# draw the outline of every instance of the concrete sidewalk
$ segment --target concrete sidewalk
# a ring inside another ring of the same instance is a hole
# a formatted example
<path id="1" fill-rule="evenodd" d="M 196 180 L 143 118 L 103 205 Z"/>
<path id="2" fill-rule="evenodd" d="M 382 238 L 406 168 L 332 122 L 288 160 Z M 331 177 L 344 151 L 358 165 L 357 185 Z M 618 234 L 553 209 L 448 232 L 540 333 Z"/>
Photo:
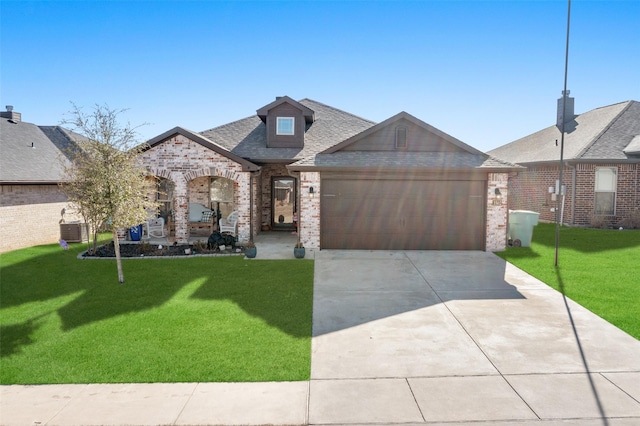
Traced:
<path id="1" fill-rule="evenodd" d="M 311 381 L 282 383 L 212 383 L 8 386 L 0 387 L 0 424 L 5 425 L 119 425 L 306 424 L 451 424 L 550 425 L 597 425 L 628 426 L 640 424 L 640 342 L 489 252 L 416 252 L 316 251 Z"/>

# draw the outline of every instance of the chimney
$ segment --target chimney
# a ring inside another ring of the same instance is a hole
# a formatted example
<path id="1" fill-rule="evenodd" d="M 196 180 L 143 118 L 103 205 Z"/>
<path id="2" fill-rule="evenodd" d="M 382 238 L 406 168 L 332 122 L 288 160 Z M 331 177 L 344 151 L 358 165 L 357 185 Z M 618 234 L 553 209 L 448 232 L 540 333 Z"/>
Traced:
<path id="1" fill-rule="evenodd" d="M 569 96 L 570 91 L 568 89 L 566 92 L 566 102 L 564 106 L 564 112 L 563 109 L 563 98 L 565 98 L 565 92 L 562 91 L 563 97 L 559 98 L 557 102 L 557 120 L 556 125 L 558 129 L 562 131 L 562 124 L 565 123 L 565 124 L 573 120 L 575 115 L 574 112 L 574 98 Z"/>
<path id="2" fill-rule="evenodd" d="M 14 122 L 20 122 L 21 120 L 21 113 L 15 112 L 13 110 L 13 106 L 11 105 L 7 105 L 6 107 L 6 111 L 0 112 L 0 117 L 5 118 L 6 118 L 13 121 Z"/>

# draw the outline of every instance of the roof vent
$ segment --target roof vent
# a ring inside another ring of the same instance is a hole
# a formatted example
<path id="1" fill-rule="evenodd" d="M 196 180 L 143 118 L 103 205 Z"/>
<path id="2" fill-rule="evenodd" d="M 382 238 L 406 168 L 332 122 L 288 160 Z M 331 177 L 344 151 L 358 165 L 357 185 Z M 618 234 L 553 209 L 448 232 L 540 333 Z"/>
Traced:
<path id="1" fill-rule="evenodd" d="M 395 148 L 399 150 L 403 150 L 407 148 L 407 129 L 404 127 L 397 127 L 395 130 Z"/>

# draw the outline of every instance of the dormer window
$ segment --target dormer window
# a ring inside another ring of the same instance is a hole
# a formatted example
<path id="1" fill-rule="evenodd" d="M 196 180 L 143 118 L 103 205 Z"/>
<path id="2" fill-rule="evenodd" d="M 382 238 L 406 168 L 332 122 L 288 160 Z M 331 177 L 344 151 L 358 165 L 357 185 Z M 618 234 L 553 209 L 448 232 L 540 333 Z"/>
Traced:
<path id="1" fill-rule="evenodd" d="M 314 121 L 315 112 L 302 104 L 286 96 L 282 97 L 277 97 L 275 101 L 257 110 L 257 114 L 261 121 L 265 124 L 266 129 L 266 148 L 304 148 L 304 143 L 305 133 Z"/>
<path id="2" fill-rule="evenodd" d="M 295 135 L 295 117 L 277 117 L 277 126 L 276 135 Z"/>

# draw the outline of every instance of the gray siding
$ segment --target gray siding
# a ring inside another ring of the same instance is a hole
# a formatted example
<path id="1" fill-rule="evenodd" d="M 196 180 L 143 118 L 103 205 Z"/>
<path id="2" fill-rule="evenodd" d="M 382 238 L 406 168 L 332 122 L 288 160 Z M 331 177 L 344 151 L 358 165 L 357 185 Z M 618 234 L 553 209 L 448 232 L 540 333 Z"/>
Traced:
<path id="1" fill-rule="evenodd" d="M 272 148 L 302 148 L 304 145 L 305 119 L 301 111 L 293 106 L 285 103 L 270 110 L 268 115 L 266 124 L 267 128 L 267 147 Z M 295 130 L 294 135 L 277 135 L 277 117 L 295 117 Z"/>
<path id="2" fill-rule="evenodd" d="M 385 127 L 342 149 L 342 151 L 397 151 L 428 152 L 465 152 L 461 149 L 448 141 L 407 120 L 400 120 L 396 123 Z M 406 129 L 406 148 L 396 148 L 396 128 L 402 128 Z"/>

